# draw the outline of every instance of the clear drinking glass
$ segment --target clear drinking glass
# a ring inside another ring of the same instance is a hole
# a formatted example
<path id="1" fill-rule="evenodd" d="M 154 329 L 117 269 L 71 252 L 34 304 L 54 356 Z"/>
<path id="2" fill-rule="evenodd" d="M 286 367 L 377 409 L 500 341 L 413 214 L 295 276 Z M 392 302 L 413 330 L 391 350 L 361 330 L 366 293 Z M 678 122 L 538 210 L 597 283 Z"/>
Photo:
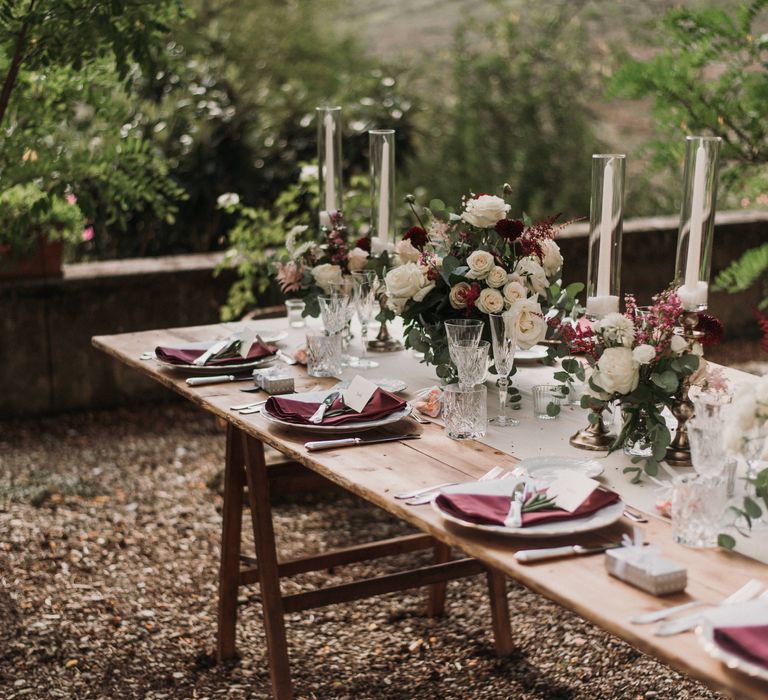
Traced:
<path id="1" fill-rule="evenodd" d="M 443 416 L 448 437 L 457 440 L 484 438 L 487 428 L 487 388 L 482 384 L 466 389 L 454 384 L 445 387 L 443 398 Z"/>
<path id="2" fill-rule="evenodd" d="M 568 400 L 568 396 L 562 385 L 536 385 L 532 388 L 533 402 L 533 414 L 535 418 L 546 420 L 551 420 L 557 418 L 558 414 L 551 415 L 549 411 L 550 404 L 561 406 L 565 405 Z"/>
<path id="3" fill-rule="evenodd" d="M 377 281 L 375 270 L 364 270 L 351 272 L 354 286 L 354 303 L 361 326 L 362 348 L 362 355 L 358 358 L 350 358 L 349 366 L 360 369 L 369 369 L 378 367 L 379 363 L 366 357 L 367 351 L 367 345 L 368 325 L 372 317 L 376 301 Z"/>
<path id="4" fill-rule="evenodd" d="M 449 348 L 452 343 L 460 341 L 472 341 L 476 344 L 480 340 L 484 325 L 483 320 L 473 319 L 453 319 L 444 322 L 444 327 L 446 332 Z"/>
<path id="5" fill-rule="evenodd" d="M 285 304 L 289 326 L 293 328 L 301 328 L 305 326 L 305 320 L 302 314 L 305 308 L 305 302 L 299 299 L 287 299 Z"/>
<path id="6" fill-rule="evenodd" d="M 493 347 L 494 364 L 498 375 L 499 399 L 499 415 L 490 419 L 491 423 L 500 427 L 505 427 L 518 425 L 519 421 L 508 416 L 506 410 L 509 382 L 509 375 L 513 368 L 515 354 L 517 343 L 517 326 L 515 322 L 515 317 L 511 314 L 489 314 Z"/>
<path id="7" fill-rule="evenodd" d="M 320 296 L 318 298 L 322 322 L 327 333 L 333 334 L 342 332 L 346 325 L 347 315 L 348 299 L 340 296 Z"/>
<path id="8" fill-rule="evenodd" d="M 346 300 L 346 322 L 342 334 L 342 366 L 348 366 L 351 359 L 347 351 L 350 345 L 352 335 L 350 326 L 355 314 L 354 291 L 354 284 L 350 275 L 344 275 L 341 283 L 331 283 L 327 285 L 328 294 L 333 297 L 338 296 Z"/>
<path id="9" fill-rule="evenodd" d="M 307 371 L 310 376 L 317 377 L 339 377 L 342 371 L 341 360 L 341 333 L 328 334 L 322 331 L 310 331 L 306 333 L 307 355 Z"/>
<path id="10" fill-rule="evenodd" d="M 679 476 L 673 483 L 672 512 L 672 535 L 675 542 L 689 547 L 700 548 L 717 546 L 717 538 L 722 526 L 723 517 L 727 508 L 726 485 L 721 479 L 707 479 L 700 476 Z"/>
<path id="11" fill-rule="evenodd" d="M 485 381 L 488 365 L 488 360 L 490 345 L 488 341 L 480 340 L 476 342 L 470 341 L 457 341 L 452 346 L 452 356 L 458 372 L 460 386 L 465 389 L 470 388 Z"/>

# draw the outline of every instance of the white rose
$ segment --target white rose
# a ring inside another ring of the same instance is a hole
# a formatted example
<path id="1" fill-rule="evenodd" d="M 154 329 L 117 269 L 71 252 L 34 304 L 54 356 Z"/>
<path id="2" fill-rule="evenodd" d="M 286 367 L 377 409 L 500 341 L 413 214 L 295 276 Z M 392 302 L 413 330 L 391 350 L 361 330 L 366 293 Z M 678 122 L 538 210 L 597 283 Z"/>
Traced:
<path id="1" fill-rule="evenodd" d="M 470 224 L 479 228 L 493 227 L 500 219 L 504 218 L 511 207 L 501 197 L 490 195 L 481 195 L 481 196 L 468 200 L 465 205 L 465 211 L 461 214 L 461 219 Z"/>
<path id="2" fill-rule="evenodd" d="M 451 288 L 449 295 L 449 300 L 453 309 L 462 309 L 466 308 L 466 295 L 469 291 L 471 287 L 467 282 L 459 282 Z"/>
<path id="3" fill-rule="evenodd" d="M 699 357 L 703 357 L 704 351 L 702 344 L 699 342 L 694 342 L 691 349 L 691 353 Z"/>
<path id="4" fill-rule="evenodd" d="M 610 398 L 610 395 L 606 393 L 597 391 L 592 388 L 589 383 L 590 379 L 594 378 L 596 383 L 598 378 L 597 371 L 593 368 L 588 368 L 585 378 L 585 385 L 584 389 L 585 393 L 594 398 L 604 401 Z"/>
<path id="5" fill-rule="evenodd" d="M 478 309 L 484 313 L 490 313 L 497 314 L 504 310 L 504 299 L 502 295 L 498 290 L 490 288 L 486 288 L 481 291 L 476 304 Z"/>
<path id="6" fill-rule="evenodd" d="M 670 348 L 673 353 L 678 354 L 683 354 L 688 348 L 688 344 L 686 339 L 681 336 L 677 335 L 673 335 L 670 342 Z"/>
<path id="7" fill-rule="evenodd" d="M 512 305 L 507 313 L 512 314 L 515 319 L 518 347 L 524 350 L 529 349 L 545 338 L 547 326 L 539 303 L 532 298 L 518 300 Z"/>
<path id="8" fill-rule="evenodd" d="M 467 263 L 469 270 L 466 276 L 472 279 L 484 279 L 491 271 L 495 265 L 494 257 L 491 253 L 482 250 L 478 250 L 471 253 L 467 259 Z"/>
<path id="9" fill-rule="evenodd" d="M 412 262 L 408 262 L 401 266 L 390 269 L 385 276 L 385 281 L 390 307 L 394 309 L 397 305 L 401 309 L 409 299 L 420 301 L 436 286 L 426 278 L 426 269 Z"/>
<path id="10" fill-rule="evenodd" d="M 317 181 L 319 177 L 319 169 L 318 165 L 314 164 L 302 165 L 299 177 L 299 181 L 303 183 Z"/>
<path id="11" fill-rule="evenodd" d="M 548 277 L 554 275 L 563 266 L 563 258 L 558 245 L 554 240 L 546 239 L 540 243 L 542 265 Z"/>
<path id="12" fill-rule="evenodd" d="M 237 205 L 240 201 L 239 195 L 236 193 L 231 192 L 220 195 L 217 199 L 217 205 L 221 208 L 226 208 L 232 206 Z"/>
<path id="13" fill-rule="evenodd" d="M 490 287 L 497 288 L 503 287 L 507 281 L 508 276 L 506 270 L 502 267 L 498 266 L 494 266 L 488 274 L 486 282 Z"/>
<path id="14" fill-rule="evenodd" d="M 418 249 L 414 247 L 410 240 L 401 240 L 395 245 L 394 252 L 399 258 L 402 264 L 410 262 L 414 263 L 418 261 L 420 256 L 420 253 Z"/>
<path id="15" fill-rule="evenodd" d="M 527 298 L 528 294 L 524 285 L 519 281 L 510 281 L 503 287 L 503 295 L 508 306 L 510 306 L 516 302 Z"/>
<path id="16" fill-rule="evenodd" d="M 342 281 L 342 272 L 340 266 L 329 264 L 321 264 L 312 268 L 311 272 L 317 284 L 325 291 L 329 291 L 329 285 L 334 284 L 340 284 Z"/>
<path id="17" fill-rule="evenodd" d="M 654 360 L 656 356 L 656 351 L 654 346 L 647 344 L 641 344 L 634 348 L 632 354 L 635 361 L 642 365 L 648 364 Z"/>
<path id="18" fill-rule="evenodd" d="M 639 381 L 639 365 L 633 357 L 632 351 L 625 347 L 614 347 L 605 349 L 597 364 L 594 379 L 595 383 L 609 394 L 617 393 L 625 395 L 630 393 L 637 388 Z"/>
<path id="19" fill-rule="evenodd" d="M 348 266 L 350 271 L 357 271 L 362 270 L 366 265 L 370 253 L 356 246 L 348 255 Z"/>
<path id="20" fill-rule="evenodd" d="M 535 294 L 543 294 L 548 287 L 549 283 L 544 269 L 534 256 L 529 256 L 520 259 L 516 265 L 515 272 L 523 278 L 527 287 Z"/>
<path id="21" fill-rule="evenodd" d="M 754 386 L 754 392 L 756 400 L 760 403 L 768 404 L 768 375 L 764 375 L 759 379 L 758 379 Z"/>
<path id="22" fill-rule="evenodd" d="M 613 312 L 608 314 L 596 324 L 596 328 L 608 345 L 630 347 L 633 345 L 635 330 L 633 322 L 629 318 L 622 314 L 617 312 Z"/>

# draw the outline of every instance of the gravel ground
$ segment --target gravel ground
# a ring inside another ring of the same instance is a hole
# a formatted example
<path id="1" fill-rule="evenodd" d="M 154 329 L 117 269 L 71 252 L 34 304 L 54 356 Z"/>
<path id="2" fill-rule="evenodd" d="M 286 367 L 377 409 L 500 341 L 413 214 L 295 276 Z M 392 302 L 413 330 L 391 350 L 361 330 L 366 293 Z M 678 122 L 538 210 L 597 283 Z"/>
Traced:
<path id="1" fill-rule="evenodd" d="M 239 633 L 240 661 L 221 668 L 213 658 L 221 497 L 217 490 L 225 438 L 212 419 L 190 406 L 169 405 L 0 424 L 0 698 L 267 698 L 269 686 L 258 602 L 244 594 Z M 303 698 L 371 698 L 566 700 L 720 697 L 514 583 L 508 586 L 517 648 L 510 658 L 499 661 L 494 656 L 483 576 L 449 584 L 448 617 L 434 621 L 423 616 L 424 592 L 398 594 L 291 615 L 287 624 L 296 694 Z M 276 526 L 282 551 L 289 555 L 408 532 L 405 526 L 360 500 L 330 492 L 277 503 Z M 421 555 L 406 555 L 376 563 L 305 575 L 284 586 L 287 592 L 418 562 Z"/>

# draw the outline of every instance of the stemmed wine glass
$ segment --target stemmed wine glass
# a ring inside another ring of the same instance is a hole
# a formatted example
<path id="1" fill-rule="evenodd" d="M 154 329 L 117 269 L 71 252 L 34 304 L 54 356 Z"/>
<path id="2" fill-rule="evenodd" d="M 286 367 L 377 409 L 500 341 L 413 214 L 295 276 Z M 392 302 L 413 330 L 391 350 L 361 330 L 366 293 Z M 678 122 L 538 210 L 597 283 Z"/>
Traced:
<path id="1" fill-rule="evenodd" d="M 359 358 L 350 358 L 349 366 L 360 369 L 369 369 L 378 367 L 379 363 L 366 357 L 368 328 L 373 312 L 376 299 L 377 285 L 376 272 L 372 270 L 352 271 L 352 278 L 354 286 L 354 302 L 357 315 L 361 325 L 362 353 Z"/>
<path id="2" fill-rule="evenodd" d="M 508 312 L 503 314 L 489 314 L 493 347 L 494 362 L 498 377 L 500 412 L 498 416 L 492 418 L 488 421 L 500 427 L 508 427 L 518 425 L 519 421 L 508 416 L 506 410 L 509 380 L 509 374 L 513 368 L 515 352 L 517 344 L 517 335 L 515 319 L 514 315 Z"/>
<path id="3" fill-rule="evenodd" d="M 350 324 L 355 314 L 354 293 L 354 284 L 351 277 L 348 275 L 343 277 L 341 282 L 337 283 L 331 283 L 327 286 L 328 294 L 332 297 L 342 297 L 346 302 L 346 313 L 345 324 L 342 333 L 342 344 L 343 348 L 342 357 L 342 366 L 348 366 L 350 361 L 350 356 L 347 352 L 351 341 L 351 335 Z"/>

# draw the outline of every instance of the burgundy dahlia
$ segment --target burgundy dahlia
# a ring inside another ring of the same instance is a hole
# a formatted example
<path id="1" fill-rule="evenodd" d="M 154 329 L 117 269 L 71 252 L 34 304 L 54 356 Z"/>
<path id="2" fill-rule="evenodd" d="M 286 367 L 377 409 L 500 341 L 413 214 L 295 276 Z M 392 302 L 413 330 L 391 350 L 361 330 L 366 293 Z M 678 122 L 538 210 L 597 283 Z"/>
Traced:
<path id="1" fill-rule="evenodd" d="M 356 241 L 355 247 L 359 248 L 369 253 L 371 252 L 371 239 L 367 236 L 363 236 Z"/>
<path id="2" fill-rule="evenodd" d="M 524 224 L 521 220 L 515 219 L 500 219 L 495 225 L 495 230 L 501 237 L 510 242 L 516 240 L 522 233 L 524 229 Z"/>
<path id="3" fill-rule="evenodd" d="M 720 320 L 709 314 L 703 313 L 699 313 L 699 319 L 696 329 L 704 334 L 700 339 L 701 344 L 706 347 L 718 344 L 721 341 L 724 334 L 724 327 Z"/>
<path id="4" fill-rule="evenodd" d="M 412 226 L 403 236 L 403 240 L 409 240 L 413 246 L 419 250 L 423 250 L 428 240 L 426 231 L 421 226 Z"/>

